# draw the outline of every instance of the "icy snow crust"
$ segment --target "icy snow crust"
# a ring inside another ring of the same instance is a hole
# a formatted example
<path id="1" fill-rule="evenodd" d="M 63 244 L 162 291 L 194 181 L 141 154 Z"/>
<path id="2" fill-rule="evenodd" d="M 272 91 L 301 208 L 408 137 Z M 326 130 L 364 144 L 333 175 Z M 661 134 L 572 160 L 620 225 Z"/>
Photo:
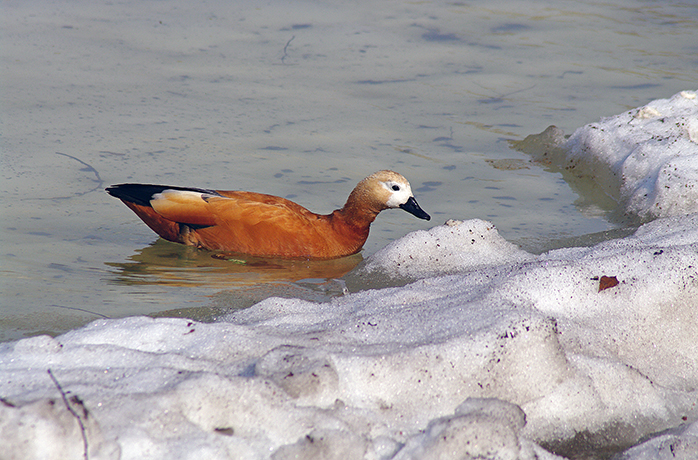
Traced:
<path id="1" fill-rule="evenodd" d="M 646 105 L 577 129 L 568 140 L 560 146 L 566 157 L 565 167 L 574 169 L 576 173 L 593 177 L 607 193 L 618 201 L 624 213 L 628 215 L 636 215 L 645 220 L 698 212 L 698 99 L 696 91 L 683 91 L 668 99 L 655 100 Z"/>
<path id="2" fill-rule="evenodd" d="M 669 430 L 621 454 L 623 460 L 660 459 L 678 453 L 691 459 L 697 445 L 698 395 L 698 213 L 657 219 L 640 227 L 632 236 L 588 247 L 554 250 L 536 257 L 502 240 L 492 222 L 456 221 L 402 238 L 367 260 L 358 276 L 418 279 L 405 287 L 363 291 L 322 303 L 273 297 L 211 325 L 181 319 L 131 318 L 99 321 L 56 338 L 40 336 L 0 345 L 0 459 L 83 459 L 86 444 L 90 459 L 355 458 L 383 459 L 476 458 L 518 459 L 557 458 L 542 447 L 562 453 L 610 445 L 628 447 L 652 433 Z M 679 195 L 656 194 L 660 204 L 649 208 L 678 209 L 662 203 Z M 659 154 L 649 171 L 661 171 L 666 158 Z M 681 156 L 692 164 L 682 170 L 687 178 L 698 156 Z"/>
<path id="3" fill-rule="evenodd" d="M 492 223 L 482 220 L 474 219 L 466 222 L 450 220 L 442 226 L 438 226 L 426 231 L 415 231 L 398 240 L 391 243 L 366 260 L 351 276 L 365 279 L 381 275 L 396 279 L 417 279 L 490 267 L 507 262 L 532 260 L 533 256 L 501 237 Z"/>
<path id="4" fill-rule="evenodd" d="M 512 458 L 545 458 L 547 454 L 533 441 L 553 445 L 582 431 L 603 438 L 609 430 L 617 443 L 630 445 L 645 434 L 698 419 L 698 319 L 697 310 L 698 215 L 657 220 L 640 228 L 634 236 L 585 248 L 561 249 L 520 262 L 521 254 L 509 254 L 512 260 L 460 274 L 421 280 L 402 288 L 367 291 L 322 304 L 289 299 L 268 299 L 217 324 L 200 324 L 181 319 L 134 318 L 98 321 L 57 338 L 41 336 L 0 346 L 0 390 L 6 404 L 0 406 L 0 430 L 16 458 L 70 458 L 56 452 L 80 452 L 82 443 L 77 423 L 66 410 L 46 370 L 50 368 L 63 389 L 84 402 L 92 458 L 146 458 L 286 458 L 328 451 L 336 458 L 436 458 L 438 452 L 456 452 Z M 616 276 L 619 285 L 599 292 L 599 276 Z M 404 250 L 419 242 L 408 238 Z M 41 445 L 55 447 L 39 454 Z"/>

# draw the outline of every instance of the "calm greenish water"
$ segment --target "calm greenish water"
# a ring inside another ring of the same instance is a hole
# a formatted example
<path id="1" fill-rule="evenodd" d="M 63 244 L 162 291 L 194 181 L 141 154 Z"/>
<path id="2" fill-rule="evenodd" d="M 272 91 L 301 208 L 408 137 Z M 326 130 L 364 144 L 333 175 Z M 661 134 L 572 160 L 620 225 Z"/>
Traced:
<path id="1" fill-rule="evenodd" d="M 258 191 L 287 197 L 323 214 L 341 206 L 356 182 L 375 170 L 391 168 L 409 178 L 418 201 L 434 218 L 428 223 L 398 210 L 383 213 L 373 227 L 363 257 L 410 231 L 429 228 L 450 219 L 482 218 L 494 222 L 504 237 L 534 251 L 555 245 L 557 241 L 619 228 L 606 218 L 614 203 L 577 184 L 573 190 L 559 173 L 509 148 L 510 143 L 555 124 L 569 134 L 577 127 L 695 86 L 698 57 L 698 5 L 685 3 L 628 1 L 589 4 L 577 1 L 397 2 L 269 2 L 261 6 L 247 2 L 204 1 L 68 2 L 29 1 L 3 4 L 1 157 L 2 199 L 0 341 L 42 333 L 57 334 L 98 318 L 146 314 L 182 315 L 205 319 L 275 294 L 320 299 L 343 292 L 341 283 L 331 281 L 361 259 L 319 264 L 295 261 L 229 261 L 210 258 L 211 254 L 161 241 L 124 206 L 102 191 L 107 185 L 130 181 Z"/>

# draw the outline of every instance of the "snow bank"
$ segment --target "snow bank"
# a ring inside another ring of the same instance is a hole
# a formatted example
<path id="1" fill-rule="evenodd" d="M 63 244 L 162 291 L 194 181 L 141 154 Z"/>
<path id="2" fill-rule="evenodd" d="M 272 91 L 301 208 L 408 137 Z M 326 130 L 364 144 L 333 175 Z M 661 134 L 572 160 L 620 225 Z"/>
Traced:
<path id="1" fill-rule="evenodd" d="M 396 241 L 389 244 L 362 263 L 349 277 L 360 279 L 362 284 L 377 277 L 384 282 L 393 279 L 409 279 L 413 280 L 430 276 L 449 274 L 493 266 L 504 262 L 529 260 L 534 257 L 501 237 L 491 222 L 475 219 L 466 222 L 449 220 L 442 226 L 438 226 L 426 231 L 415 231 Z"/>
<path id="2" fill-rule="evenodd" d="M 590 448 L 605 444 L 630 445 L 646 434 L 698 419 L 698 314 L 698 215 L 659 220 L 641 227 L 633 236 L 587 248 L 569 248 L 524 258 L 515 250 L 509 259 L 460 274 L 420 280 L 405 287 L 366 291 L 322 303 L 273 298 L 229 316 L 224 323 L 202 324 L 180 319 L 134 318 L 98 321 L 57 338 L 42 336 L 0 345 L 0 429 L 11 458 L 78 458 L 83 444 L 76 417 L 66 410 L 67 403 L 83 418 L 91 458 L 244 458 L 286 458 L 324 455 L 328 458 L 437 458 L 440 452 L 507 458 L 548 458 L 540 444 L 564 451 L 569 442 L 584 433 Z M 426 242 L 439 233 L 442 246 L 461 247 L 463 236 L 442 231 L 424 232 Z M 614 277 L 619 284 L 600 291 L 600 276 Z M 481 222 L 464 222 L 456 227 L 481 228 Z M 416 243 L 414 235 L 404 239 L 406 248 Z M 492 251 L 500 250 L 501 243 L 493 236 Z M 45 445 L 61 447 L 50 454 Z M 60 387 L 47 374 L 49 368 Z"/>
<path id="3" fill-rule="evenodd" d="M 565 141 L 562 131 L 552 126 L 540 135 L 532 136 L 517 144 L 518 149 L 526 151 L 563 168 L 574 176 L 592 178 L 605 192 L 619 203 L 622 212 L 627 215 L 637 216 L 646 221 L 651 219 L 698 212 L 698 91 L 683 91 L 668 99 L 655 100 L 644 106 L 579 128 Z"/>
<path id="4" fill-rule="evenodd" d="M 667 453 L 694 453 L 698 402 L 698 214 L 678 213 L 676 203 L 687 213 L 688 196 L 657 191 L 643 210 L 672 210 L 678 214 L 643 225 L 631 236 L 590 247 L 557 249 L 537 256 L 523 252 L 501 238 L 492 224 L 482 221 L 456 222 L 407 235 L 366 261 L 358 276 L 417 280 L 403 287 L 364 291 L 321 303 L 273 297 L 209 325 L 182 319 L 140 317 L 99 321 L 56 338 L 40 336 L 0 345 L 0 458 L 45 459 L 82 458 L 87 450 L 91 459 L 325 458 L 412 459 L 444 458 L 553 459 L 549 451 L 571 455 L 599 448 L 626 448 L 654 433 L 669 430 L 621 454 L 623 460 L 663 459 Z M 698 156 L 685 155 L 668 160 L 659 153 L 645 170 L 662 177 L 666 162 L 687 161 L 684 172 L 695 169 Z M 632 153 L 617 167 L 632 173 Z M 645 132 L 647 119 L 635 117 L 635 128 Z M 648 183 L 637 181 L 622 190 L 637 190 Z M 668 136 L 677 122 L 666 123 Z"/>

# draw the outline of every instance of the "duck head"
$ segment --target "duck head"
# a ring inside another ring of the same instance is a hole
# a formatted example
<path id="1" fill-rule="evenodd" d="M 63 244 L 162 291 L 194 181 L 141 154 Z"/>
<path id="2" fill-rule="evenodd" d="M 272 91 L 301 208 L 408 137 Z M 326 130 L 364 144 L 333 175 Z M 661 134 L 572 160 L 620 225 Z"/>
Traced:
<path id="1" fill-rule="evenodd" d="M 407 179 L 400 174 L 389 170 L 381 170 L 367 177 L 361 181 L 350 195 L 348 203 L 357 199 L 362 202 L 364 206 L 371 208 L 376 214 L 385 209 L 400 208 L 408 212 L 421 219 L 430 220 L 430 216 L 421 208 L 415 199 L 412 192 L 411 187 Z"/>

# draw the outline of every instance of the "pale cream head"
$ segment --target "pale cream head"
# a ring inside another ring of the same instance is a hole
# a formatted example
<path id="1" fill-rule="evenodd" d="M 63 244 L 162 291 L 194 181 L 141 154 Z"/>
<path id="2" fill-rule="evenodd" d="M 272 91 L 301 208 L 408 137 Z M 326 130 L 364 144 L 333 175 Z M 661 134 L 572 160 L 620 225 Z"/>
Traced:
<path id="1" fill-rule="evenodd" d="M 420 218 L 428 220 L 430 219 L 429 215 L 420 208 L 413 196 L 410 184 L 405 177 L 398 173 L 388 170 L 381 170 L 367 177 L 360 182 L 352 193 L 356 198 L 360 197 L 379 211 L 384 209 L 395 208 L 401 208 Z"/>
<path id="2" fill-rule="evenodd" d="M 369 176 L 365 179 L 370 185 L 372 192 L 379 196 L 387 208 L 396 208 L 405 203 L 413 196 L 410 185 L 406 178 L 398 173 L 387 170 L 383 170 L 375 173 Z"/>

